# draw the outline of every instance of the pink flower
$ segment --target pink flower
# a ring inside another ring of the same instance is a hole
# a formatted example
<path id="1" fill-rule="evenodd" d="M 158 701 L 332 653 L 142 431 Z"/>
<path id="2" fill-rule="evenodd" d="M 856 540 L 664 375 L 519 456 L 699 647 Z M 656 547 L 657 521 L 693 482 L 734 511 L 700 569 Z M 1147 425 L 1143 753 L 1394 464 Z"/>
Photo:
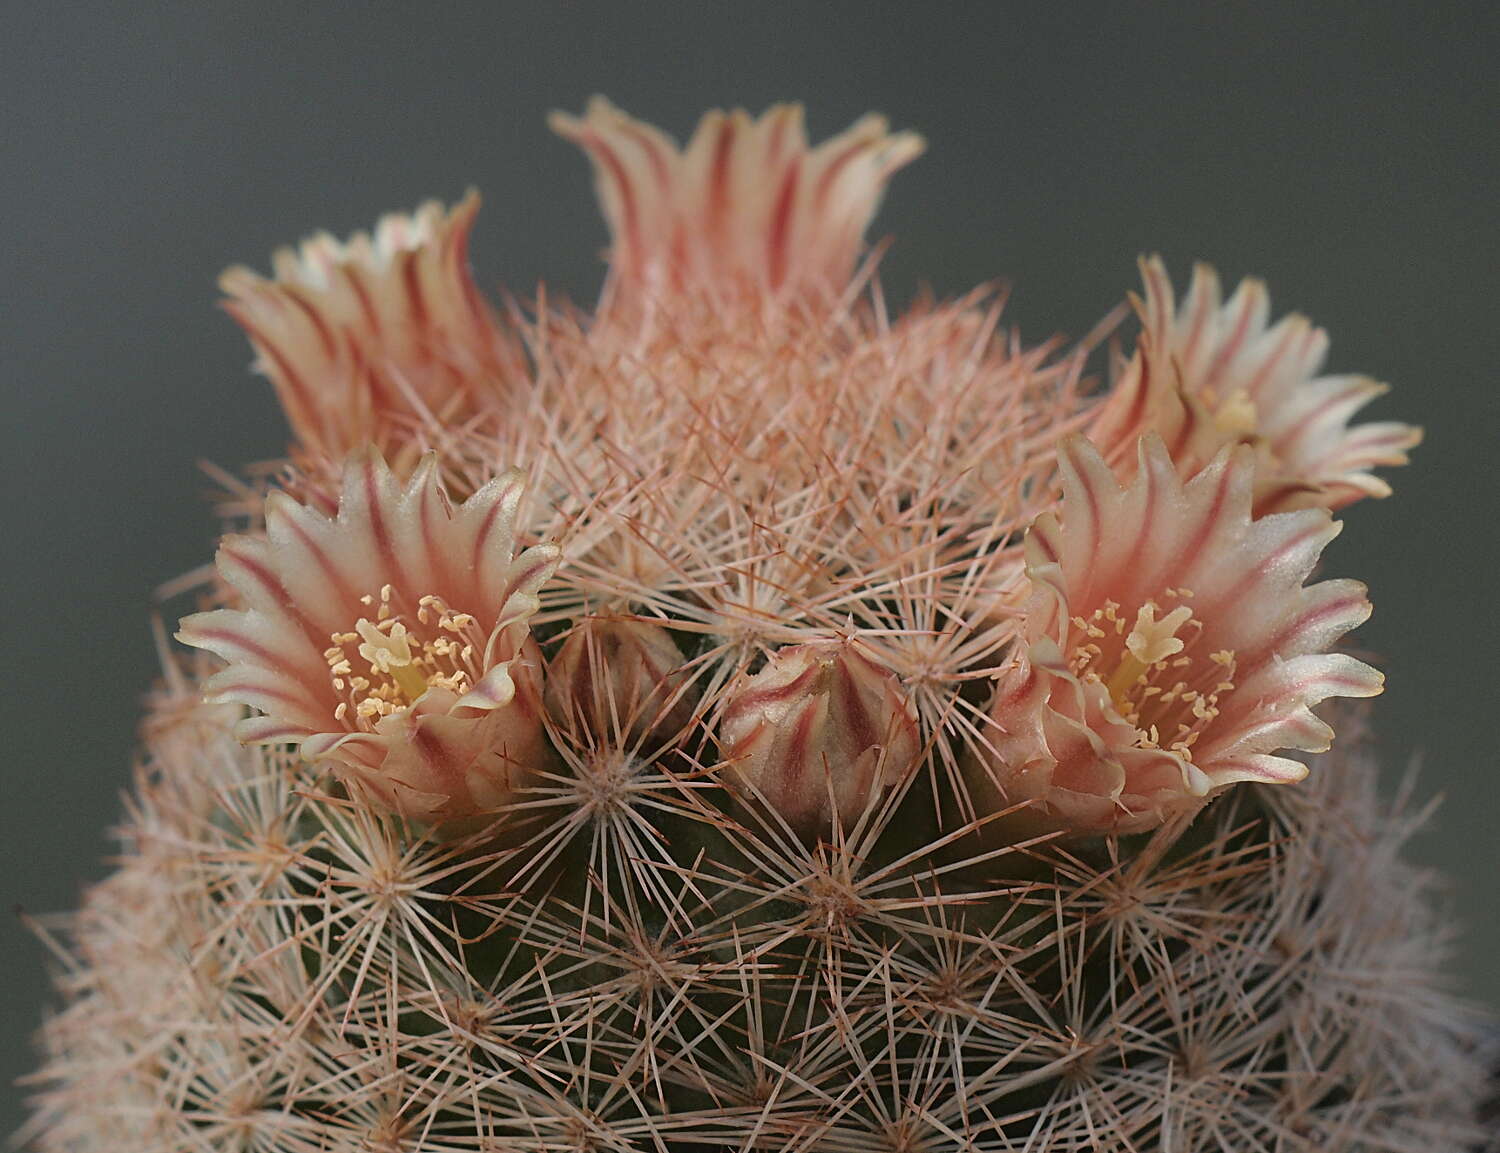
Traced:
<path id="1" fill-rule="evenodd" d="M 523 373 L 521 356 L 497 324 L 473 283 L 467 261 L 468 237 L 480 201 L 472 192 L 450 212 L 431 201 L 409 216 L 394 214 L 383 217 L 372 236 L 357 232 L 346 244 L 323 232 L 304 241 L 299 252 L 284 248 L 273 255 L 274 278 L 269 280 L 244 267 L 229 268 L 220 279 L 226 308 L 251 338 L 261 370 L 271 379 L 294 432 L 305 451 L 337 462 L 368 442 L 388 452 L 410 445 L 414 426 L 462 422 Z"/>
<path id="2" fill-rule="evenodd" d="M 809 833 L 828 828 L 835 816 L 845 829 L 855 824 L 874 797 L 905 779 L 923 750 L 917 720 L 894 675 L 863 653 L 854 642 L 812 642 L 775 651 L 764 668 L 731 686 L 720 717 L 719 736 L 725 755 L 724 769 L 730 782 L 763 800 L 794 828 Z"/>
<path id="3" fill-rule="evenodd" d="M 525 774 L 544 756 L 538 684 L 539 655 L 529 637 L 529 620 L 539 607 L 538 592 L 560 563 L 557 548 L 544 543 L 514 554 L 523 476 L 515 471 L 493 479 L 454 511 L 440 483 L 434 456 L 425 457 L 408 483 L 400 485 L 376 450 L 354 455 L 346 465 L 338 514 L 330 519 L 276 492 L 266 502 L 266 538 L 226 536 L 218 552 L 218 569 L 248 607 L 199 613 L 183 620 L 178 638 L 230 662 L 204 685 L 209 700 L 248 704 L 260 714 L 241 721 L 236 732 L 246 743 L 295 743 L 308 758 L 332 760 L 348 782 L 392 810 L 424 822 L 469 817 L 502 805 Z"/>
<path id="4" fill-rule="evenodd" d="M 721 294 L 738 288 L 774 293 L 841 293 L 851 277 L 867 225 L 875 213 L 889 177 L 923 151 L 922 138 L 909 131 L 890 135 L 885 118 L 868 114 L 844 132 L 813 149 L 808 146 L 800 105 L 776 105 L 755 120 L 741 110 L 707 112 L 685 150 L 658 129 L 630 117 L 597 96 L 581 119 L 557 112 L 552 119 L 553 130 L 585 149 L 595 165 L 600 198 L 611 230 L 610 285 L 605 297 L 648 297 L 657 292 L 689 288 Z"/>
<path id="5" fill-rule="evenodd" d="M 1225 450 L 1191 480 L 1183 483 L 1158 436 L 1142 438 L 1134 480 L 1122 489 L 1093 445 L 1077 436 L 1060 448 L 1063 489 L 1060 524 L 1052 513 L 1037 518 L 1026 539 L 1026 568 L 1032 591 L 1021 649 L 996 686 L 986 769 L 1009 803 L 1034 798 L 1051 819 L 1066 827 L 1127 832 L 1152 827 L 1173 813 L 1189 811 L 1233 781 L 1292 782 L 1306 775 L 1305 765 L 1273 754 L 1282 749 L 1322 751 L 1333 733 L 1310 709 L 1328 696 L 1371 696 L 1381 691 L 1381 674 L 1349 656 L 1326 651 L 1337 638 L 1366 619 L 1371 610 L 1361 583 L 1336 579 L 1304 587 L 1303 582 L 1340 525 L 1321 507 L 1251 518 L 1255 455 L 1248 449 Z"/>
<path id="6" fill-rule="evenodd" d="M 1137 302 L 1143 325 L 1138 347 L 1115 391 L 1099 412 L 1088 434 L 1113 465 L 1128 477 L 1140 434 L 1159 432 L 1185 479 L 1207 464 L 1225 444 L 1250 443 L 1259 457 L 1254 508 L 1256 514 L 1319 505 L 1337 509 L 1363 497 L 1388 495 L 1391 487 L 1370 471 L 1374 466 L 1406 464 L 1408 450 L 1421 441 L 1421 430 L 1402 423 L 1380 422 L 1349 427 L 1354 414 L 1388 388 L 1363 376 L 1317 376 L 1329 346 L 1326 334 L 1295 313 L 1268 327 L 1269 298 L 1262 282 L 1244 279 L 1228 302 L 1222 304 L 1218 277 L 1208 265 L 1197 265 L 1181 309 L 1175 308 L 1171 282 L 1160 257 L 1141 261 L 1146 300 Z"/>

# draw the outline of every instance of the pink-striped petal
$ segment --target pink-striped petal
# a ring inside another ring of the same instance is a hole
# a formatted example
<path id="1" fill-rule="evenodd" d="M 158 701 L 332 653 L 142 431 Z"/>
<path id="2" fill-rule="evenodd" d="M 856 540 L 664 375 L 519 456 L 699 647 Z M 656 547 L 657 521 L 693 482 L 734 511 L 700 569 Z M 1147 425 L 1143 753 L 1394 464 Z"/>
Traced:
<path id="1" fill-rule="evenodd" d="M 560 563 L 560 552 L 547 542 L 517 552 L 523 477 L 509 472 L 484 486 L 455 511 L 442 488 L 435 459 L 424 459 L 403 485 L 377 450 L 368 447 L 349 456 L 337 509 L 331 517 L 277 492 L 266 501 L 266 538 L 229 537 L 220 552 L 220 568 L 248 606 L 197 614 L 182 621 L 180 640 L 220 655 L 228 665 L 204 684 L 211 700 L 242 703 L 263 714 L 240 726 L 245 740 L 296 743 L 309 758 L 330 761 L 358 779 L 362 793 L 419 820 L 466 819 L 498 805 L 511 783 L 538 766 L 545 753 L 540 716 L 539 655 L 529 637 L 529 620 L 540 606 L 539 592 Z M 333 277 L 339 265 L 316 265 Z"/>
<path id="2" fill-rule="evenodd" d="M 270 378 L 301 446 L 316 458 L 338 460 L 367 442 L 393 448 L 396 431 L 418 423 L 464 419 L 497 402 L 508 381 L 521 377 L 521 356 L 476 289 L 468 269 L 466 245 L 480 201 L 472 192 L 450 212 L 432 201 L 408 216 L 394 214 L 381 219 L 373 236 L 358 232 L 345 243 L 323 233 L 274 254 L 271 280 L 242 267 L 229 268 L 220 279 L 226 309 L 247 333 L 257 351 L 259 369 Z"/>
<path id="3" fill-rule="evenodd" d="M 593 162 L 600 202 L 611 232 L 609 305 L 629 309 L 663 293 L 695 291 L 722 297 L 745 290 L 766 295 L 803 294 L 814 298 L 841 292 L 852 276 L 864 234 L 892 174 L 920 154 L 924 144 L 913 132 L 890 133 L 884 118 L 867 115 L 843 133 L 814 148 L 808 145 L 800 107 L 781 105 L 754 119 L 741 110 L 708 112 L 684 149 L 654 127 L 636 121 L 597 97 L 580 118 L 558 113 L 550 120 L 555 131 L 580 146 Z"/>
<path id="4" fill-rule="evenodd" d="M 1192 477 L 1228 443 L 1252 445 L 1258 460 L 1254 506 L 1257 515 L 1301 507 L 1341 507 L 1362 496 L 1386 496 L 1390 487 L 1369 470 L 1406 463 L 1406 452 L 1420 440 L 1420 430 L 1394 422 L 1350 427 L 1354 415 L 1386 388 L 1364 377 L 1318 375 L 1327 353 L 1327 335 L 1298 314 L 1270 324 L 1270 299 L 1262 282 L 1247 278 L 1223 304 L 1217 275 L 1206 265 L 1197 265 L 1180 308 L 1161 258 L 1153 257 L 1140 263 L 1146 297 L 1135 301 L 1144 331 L 1112 394 L 1094 415 L 1089 435 L 1127 479 L 1134 465 L 1136 440 L 1149 431 L 1160 433 L 1181 476 Z"/>
<path id="5" fill-rule="evenodd" d="M 1160 437 L 1142 437 L 1130 481 L 1122 485 L 1091 443 L 1076 437 L 1058 448 L 1063 497 L 1056 512 L 1039 517 L 1026 543 L 1026 571 L 1032 590 L 1023 643 L 997 683 L 980 770 L 1007 804 L 1030 799 L 1062 827 L 1137 832 L 1195 807 L 1216 790 L 1240 779 L 1287 782 L 1302 772 L 1272 755 L 1282 749 L 1321 751 L 1334 734 L 1310 709 L 1330 696 L 1369 696 L 1380 690 L 1380 674 L 1352 657 L 1326 649 L 1369 614 L 1363 586 L 1349 580 L 1303 585 L 1338 526 L 1326 509 L 1313 508 L 1253 517 L 1256 457 L 1248 447 L 1226 448 L 1184 482 Z M 1248 330 L 1262 310 L 1256 293 L 1232 302 Z M 1213 294 L 1199 286 L 1195 307 L 1206 307 Z"/>

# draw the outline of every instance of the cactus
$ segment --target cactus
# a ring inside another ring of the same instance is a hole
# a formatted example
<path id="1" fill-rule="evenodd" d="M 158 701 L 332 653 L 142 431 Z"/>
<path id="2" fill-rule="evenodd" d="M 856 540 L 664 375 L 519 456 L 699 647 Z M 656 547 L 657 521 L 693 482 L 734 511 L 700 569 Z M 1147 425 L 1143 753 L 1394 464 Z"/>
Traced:
<path id="1" fill-rule="evenodd" d="M 553 125 L 592 157 L 614 243 L 598 308 L 493 311 L 471 284 L 464 254 L 477 199 L 394 218 L 344 244 L 322 235 L 277 256 L 274 278 L 232 269 L 222 284 L 286 410 L 296 439 L 270 494 L 238 490 L 216 568 L 149 704 L 119 866 L 68 919 L 40 925 L 62 962 L 28 1137 L 39 1150 L 546 1151 L 1458 1150 L 1484 1141 L 1485 1039 L 1442 975 L 1453 932 L 1434 879 L 1400 859 L 1426 809 L 1380 802 L 1360 710 L 1322 701 L 1378 693 L 1380 674 L 1332 646 L 1370 610 L 1356 581 L 1306 582 L 1346 503 L 1390 491 L 1370 469 L 1403 462 L 1418 433 L 1404 424 L 1348 424 L 1379 385 L 1317 374 L 1326 340 L 1298 316 L 1270 325 L 1264 288 L 1248 281 L 1226 303 L 1203 267 L 1179 308 L 1160 261 L 1145 261 L 1140 336 L 1095 389 L 1092 350 L 1027 349 L 999 332 L 999 303 L 982 293 L 889 314 L 861 240 L 887 180 L 922 144 L 872 116 L 812 149 L 795 107 L 706 117 L 686 149 L 601 101 Z"/>

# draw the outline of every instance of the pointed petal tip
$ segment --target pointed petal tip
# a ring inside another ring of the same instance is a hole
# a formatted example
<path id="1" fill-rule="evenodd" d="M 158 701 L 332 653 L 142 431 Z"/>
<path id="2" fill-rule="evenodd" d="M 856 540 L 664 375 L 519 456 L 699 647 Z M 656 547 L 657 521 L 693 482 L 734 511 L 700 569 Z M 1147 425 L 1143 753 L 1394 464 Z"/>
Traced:
<path id="1" fill-rule="evenodd" d="M 357 485 L 364 470 L 368 468 L 374 469 L 378 476 L 390 476 L 390 467 L 383 453 L 373 442 L 365 441 L 351 449 L 345 458 L 343 473 L 345 487 Z"/>
<path id="2" fill-rule="evenodd" d="M 425 486 L 435 483 L 441 483 L 439 477 L 439 459 L 437 451 L 430 449 L 423 452 L 419 458 L 407 486 L 408 491 L 418 491 Z"/>
<path id="3" fill-rule="evenodd" d="M 554 134 L 572 143 L 576 143 L 583 130 L 583 120 L 559 108 L 548 112 L 546 119 L 547 126 Z"/>
<path id="4" fill-rule="evenodd" d="M 1367 698 L 1378 696 L 1384 692 L 1387 677 L 1383 672 L 1363 662 L 1354 661 L 1350 658 L 1358 667 L 1349 678 L 1345 687 L 1339 695 L 1350 697 Z"/>
<path id="5" fill-rule="evenodd" d="M 1114 482 L 1114 475 L 1095 443 L 1082 433 L 1075 432 L 1067 435 L 1058 443 L 1057 452 L 1060 467 L 1064 468 L 1066 488 L 1066 476 L 1069 472 L 1080 481 L 1102 473 L 1108 475 Z"/>
<path id="6" fill-rule="evenodd" d="M 296 499 L 280 489 L 276 489 L 267 494 L 263 507 L 263 516 L 268 528 L 275 522 L 295 518 L 304 508 Z"/>

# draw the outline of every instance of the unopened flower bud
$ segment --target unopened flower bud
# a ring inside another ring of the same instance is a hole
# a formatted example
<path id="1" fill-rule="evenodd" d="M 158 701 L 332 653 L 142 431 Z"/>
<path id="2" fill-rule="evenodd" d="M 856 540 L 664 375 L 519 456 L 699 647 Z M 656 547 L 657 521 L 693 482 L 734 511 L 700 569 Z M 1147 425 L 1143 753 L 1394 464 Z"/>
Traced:
<path id="1" fill-rule="evenodd" d="M 743 678 L 730 691 L 719 725 L 729 782 L 762 799 L 795 828 L 807 832 L 825 830 L 835 818 L 844 828 L 854 824 L 874 798 L 903 779 L 916 762 L 922 748 L 918 725 L 895 677 L 850 643 L 821 642 L 785 648 L 773 655 L 764 670 Z"/>
<path id="2" fill-rule="evenodd" d="M 592 618 L 582 621 L 569 635 L 550 665 L 545 700 L 553 719 L 562 726 L 588 731 L 597 738 L 639 742 L 652 737 L 663 738 L 683 728 L 692 718 L 696 693 L 684 676 L 682 654 L 666 630 L 644 621 Z"/>

